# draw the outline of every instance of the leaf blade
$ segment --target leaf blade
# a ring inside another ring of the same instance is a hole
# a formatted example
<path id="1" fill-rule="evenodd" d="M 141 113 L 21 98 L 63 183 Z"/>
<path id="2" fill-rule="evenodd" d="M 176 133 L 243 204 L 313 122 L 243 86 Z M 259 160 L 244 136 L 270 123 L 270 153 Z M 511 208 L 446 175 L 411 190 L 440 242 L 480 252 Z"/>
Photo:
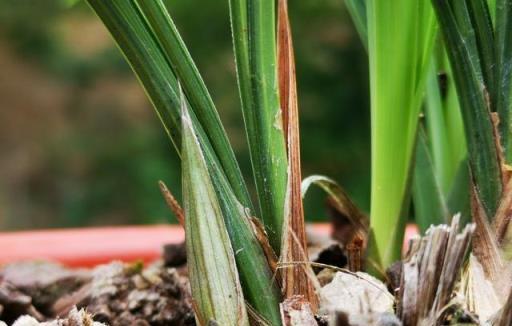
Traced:
<path id="1" fill-rule="evenodd" d="M 421 231 L 424 232 L 432 225 L 448 224 L 450 216 L 444 195 L 441 190 L 430 155 L 425 132 L 420 126 L 418 133 L 418 138 L 416 148 L 416 163 L 414 171 L 413 192 L 413 197 L 415 212 L 415 219 L 419 226 Z"/>
<path id="2" fill-rule="evenodd" d="M 275 1 L 243 0 L 230 0 L 230 13 L 240 95 L 253 172 L 261 211 L 261 216 L 272 246 L 276 252 L 280 251 L 287 177 L 287 164 L 285 140 L 279 103 L 278 92 L 276 63 L 275 16 Z"/>
<path id="3" fill-rule="evenodd" d="M 295 63 L 291 30 L 288 14 L 288 7 L 287 0 L 278 0 L 278 69 L 280 101 L 288 153 L 288 176 L 287 191 L 284 210 L 284 222 L 280 260 L 286 266 L 290 263 L 298 261 L 309 261 L 306 236 L 304 214 L 301 192 L 301 178 L 299 119 L 299 113 L 296 84 Z M 310 266 L 296 265 L 292 264 L 284 268 L 281 273 L 283 290 L 285 299 L 301 296 L 310 304 L 313 311 L 318 309 L 319 300 L 310 276 L 314 274 Z"/>
<path id="4" fill-rule="evenodd" d="M 399 259 L 406 217 L 402 215 L 402 209 L 407 193 L 410 164 L 414 146 L 420 106 L 422 101 L 425 81 L 435 33 L 435 21 L 429 1 L 412 1 L 404 0 L 388 2 L 368 0 L 368 42 L 370 69 L 372 144 L 371 229 L 374 236 L 369 243 L 369 259 L 380 269 Z"/>
<path id="5" fill-rule="evenodd" d="M 465 132 L 472 178 L 487 216 L 493 217 L 501 197 L 502 187 L 501 171 L 491 118 L 489 104 L 484 91 L 484 82 L 474 38 L 468 12 L 464 7 L 463 1 L 452 1 L 432 0 L 442 30 L 453 71 L 465 127 Z"/>
<path id="6" fill-rule="evenodd" d="M 230 183 L 239 200 L 247 207 L 252 207 L 249 194 L 228 138 L 212 99 L 200 74 L 190 54 L 162 0 L 148 1 L 135 0 L 153 32 L 158 43 L 176 75 L 190 104 L 203 128 L 215 151 Z"/>
<path id="7" fill-rule="evenodd" d="M 181 151 L 181 114 L 180 110 L 181 102 L 177 77 L 160 47 L 145 19 L 133 0 L 106 1 L 94 0 L 88 0 L 88 3 L 105 25 L 138 78 L 179 155 Z M 214 147 L 198 119 L 192 108 L 190 114 L 191 118 L 195 123 L 199 138 L 207 151 L 214 153 L 215 161 L 225 167 L 224 171 L 231 176 L 231 181 L 234 189 L 239 189 L 238 194 L 240 200 L 250 206 L 250 199 L 244 199 L 246 191 L 244 182 L 233 153 L 229 146 L 223 150 L 221 146 Z M 222 125 L 216 125 L 212 122 L 210 128 L 222 130 Z M 221 143 L 224 141 L 216 140 Z"/>
<path id="8" fill-rule="evenodd" d="M 234 254 L 224 222 L 222 213 L 200 144 L 192 128 L 192 122 L 185 109 L 182 119 L 183 123 L 183 152 L 182 168 L 184 207 L 186 215 L 185 223 L 187 254 L 187 262 L 192 293 L 195 304 L 196 317 L 201 325 L 206 325 L 211 319 L 223 325 L 249 325 L 246 309 L 235 261 Z"/>

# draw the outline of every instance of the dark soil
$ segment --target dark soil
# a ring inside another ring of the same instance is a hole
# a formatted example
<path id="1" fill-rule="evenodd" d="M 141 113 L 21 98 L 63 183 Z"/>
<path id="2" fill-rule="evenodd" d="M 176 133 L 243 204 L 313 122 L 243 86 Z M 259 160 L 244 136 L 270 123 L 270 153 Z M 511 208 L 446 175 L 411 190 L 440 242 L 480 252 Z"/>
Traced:
<path id="1" fill-rule="evenodd" d="M 31 262 L 6 265 L 0 271 L 0 319 L 9 325 L 22 315 L 29 315 L 40 321 L 50 320 L 63 316 L 68 316 L 74 307 L 83 308 L 91 315 L 93 320 L 114 326 L 143 325 L 195 325 L 183 252 L 179 245 L 167 248 L 164 262 L 159 262 L 145 268 L 140 264 L 126 264 L 115 262 L 97 267 L 91 270 L 75 270 L 67 269 L 57 264 L 45 262 Z"/>
<path id="2" fill-rule="evenodd" d="M 71 326 L 91 325 L 92 321 L 114 326 L 151 325 L 157 326 L 164 325 L 175 326 L 195 325 L 195 321 L 186 268 L 186 256 L 185 245 L 165 245 L 162 260 L 146 267 L 139 263 L 129 264 L 114 262 L 91 269 L 70 269 L 54 263 L 46 262 L 24 262 L 7 265 L 0 268 L 0 320 L 10 325 L 21 316 L 33 320 L 29 323 L 19 325 L 33 325 L 37 322 L 54 321 L 48 325 Z M 308 232 L 308 251 L 313 262 L 341 267 L 346 267 L 347 262 L 342 243 L 334 240 L 329 236 L 317 236 Z M 298 302 L 289 302 L 288 310 L 307 311 L 308 307 L 302 307 Z M 324 273 L 325 283 L 332 278 L 332 273 Z M 322 268 L 315 268 L 317 274 Z"/>

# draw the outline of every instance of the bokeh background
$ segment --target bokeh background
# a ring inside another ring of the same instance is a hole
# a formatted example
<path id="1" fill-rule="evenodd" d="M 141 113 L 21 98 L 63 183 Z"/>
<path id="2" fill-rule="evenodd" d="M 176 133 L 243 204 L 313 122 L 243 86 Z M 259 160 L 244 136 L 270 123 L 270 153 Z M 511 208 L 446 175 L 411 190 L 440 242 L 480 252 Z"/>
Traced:
<path id="1" fill-rule="evenodd" d="M 47 0 L 1 0 L 0 6 L 0 229 L 9 230 L 124 224 L 174 223 L 175 219 L 166 207 L 158 189 L 157 181 L 161 179 L 180 197 L 180 166 L 174 150 L 136 79 L 101 23 L 83 1 Z M 362 209 L 367 210 L 369 205 L 370 159 L 369 102 L 367 57 L 341 0 L 300 0 L 289 3 L 295 45 L 301 118 L 303 175 L 320 174 L 332 177 L 342 185 Z M 230 34 L 227 0 L 173 0 L 166 2 L 211 92 L 241 164 L 243 170 L 251 184 L 250 165 L 238 98 Z M 325 219 L 324 199 L 320 191 L 312 191 L 305 203 L 307 219 L 314 220 Z"/>

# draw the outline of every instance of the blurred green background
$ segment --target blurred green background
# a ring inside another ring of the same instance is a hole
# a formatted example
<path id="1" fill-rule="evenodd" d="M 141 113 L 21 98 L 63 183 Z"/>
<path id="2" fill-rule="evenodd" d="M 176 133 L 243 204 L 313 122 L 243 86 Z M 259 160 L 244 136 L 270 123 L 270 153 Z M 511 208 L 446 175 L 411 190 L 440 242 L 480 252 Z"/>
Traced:
<path id="1" fill-rule="evenodd" d="M 47 0 L 2 0 L 0 4 L 0 219 L 1 229 L 19 229 L 124 224 L 164 223 L 176 221 L 166 207 L 158 189 L 157 181 L 161 179 L 180 197 L 180 167 L 174 151 L 141 88 L 103 26 L 83 1 Z M 301 118 L 303 175 L 320 174 L 332 177 L 342 185 L 361 208 L 368 211 L 370 174 L 369 105 L 367 59 L 342 0 L 300 0 L 289 3 L 295 45 Z M 237 91 L 230 34 L 227 1 L 173 0 L 167 4 L 213 96 L 247 179 L 252 183 L 249 160 Z M 324 199 L 320 191 L 312 191 L 305 204 L 308 220 L 325 219 Z"/>

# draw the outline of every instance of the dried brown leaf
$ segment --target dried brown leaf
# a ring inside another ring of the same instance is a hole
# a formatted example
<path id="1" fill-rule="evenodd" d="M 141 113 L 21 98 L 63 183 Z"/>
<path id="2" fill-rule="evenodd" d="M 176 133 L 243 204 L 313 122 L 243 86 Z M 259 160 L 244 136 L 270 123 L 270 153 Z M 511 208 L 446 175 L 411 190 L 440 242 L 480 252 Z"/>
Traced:
<path id="1" fill-rule="evenodd" d="M 362 258 L 364 253 L 364 240 L 358 235 L 356 235 L 351 242 L 347 245 L 348 267 L 349 271 L 356 272 L 361 271 L 363 262 Z"/>
<path id="2" fill-rule="evenodd" d="M 185 216 L 184 211 L 183 209 L 175 198 L 167 187 L 163 181 L 159 181 L 159 186 L 162 194 L 168 206 L 173 213 L 176 217 L 180 225 L 183 227 L 185 226 Z"/>
<path id="3" fill-rule="evenodd" d="M 333 226 L 332 234 L 332 238 L 346 245 L 350 243 L 356 237 L 363 239 L 364 248 L 367 242 L 369 225 L 369 219 L 351 200 L 347 193 L 343 189 L 342 187 L 333 180 L 321 175 L 313 175 L 304 179 L 302 183 L 302 196 L 304 197 L 311 185 L 315 184 L 328 194 L 328 199 L 327 203 Z"/>
<path id="4" fill-rule="evenodd" d="M 282 243 L 281 262 L 308 261 L 307 246 L 301 190 L 301 179 L 299 125 L 295 66 L 291 33 L 288 15 L 287 0 L 279 0 L 278 5 L 278 65 L 279 89 L 283 126 L 286 138 L 288 153 L 288 176 L 287 195 L 285 205 L 285 219 Z M 297 296 L 301 296 L 311 304 L 312 311 L 316 311 L 318 304 L 318 299 L 307 269 L 311 269 L 310 265 L 300 265 L 282 269 L 282 285 L 285 298 L 291 298 Z"/>
<path id="5" fill-rule="evenodd" d="M 504 151 L 503 147 L 501 143 L 501 139 L 499 129 L 499 125 L 500 121 L 499 116 L 497 112 L 491 112 L 490 114 L 493 127 L 493 132 L 497 155 L 497 159 L 500 165 L 502 174 L 502 185 L 504 186 L 507 184 L 510 177 L 510 171 L 507 170 L 506 165 L 506 161 L 504 155 Z"/>
<path id="6" fill-rule="evenodd" d="M 482 204 L 480 200 L 475 186 L 471 186 L 471 209 L 473 220 L 475 224 L 475 231 L 473 237 L 473 253 L 483 268 L 487 277 L 494 283 L 500 278 L 500 274 L 504 267 L 504 265 L 500 255 L 498 244 L 496 237 L 488 222 L 488 219 Z"/>
<path id="7" fill-rule="evenodd" d="M 512 215 L 512 179 L 509 179 L 504 189 L 503 196 L 493 221 L 493 224 L 496 236 L 497 242 L 501 247 L 506 236 L 507 230 L 509 226 Z"/>
<path id="8" fill-rule="evenodd" d="M 272 272 L 275 274 L 277 270 L 278 259 L 274 251 L 269 242 L 269 240 L 263 225 L 259 219 L 255 218 L 250 219 L 255 234 L 257 239 L 260 244 L 265 255 Z"/>

